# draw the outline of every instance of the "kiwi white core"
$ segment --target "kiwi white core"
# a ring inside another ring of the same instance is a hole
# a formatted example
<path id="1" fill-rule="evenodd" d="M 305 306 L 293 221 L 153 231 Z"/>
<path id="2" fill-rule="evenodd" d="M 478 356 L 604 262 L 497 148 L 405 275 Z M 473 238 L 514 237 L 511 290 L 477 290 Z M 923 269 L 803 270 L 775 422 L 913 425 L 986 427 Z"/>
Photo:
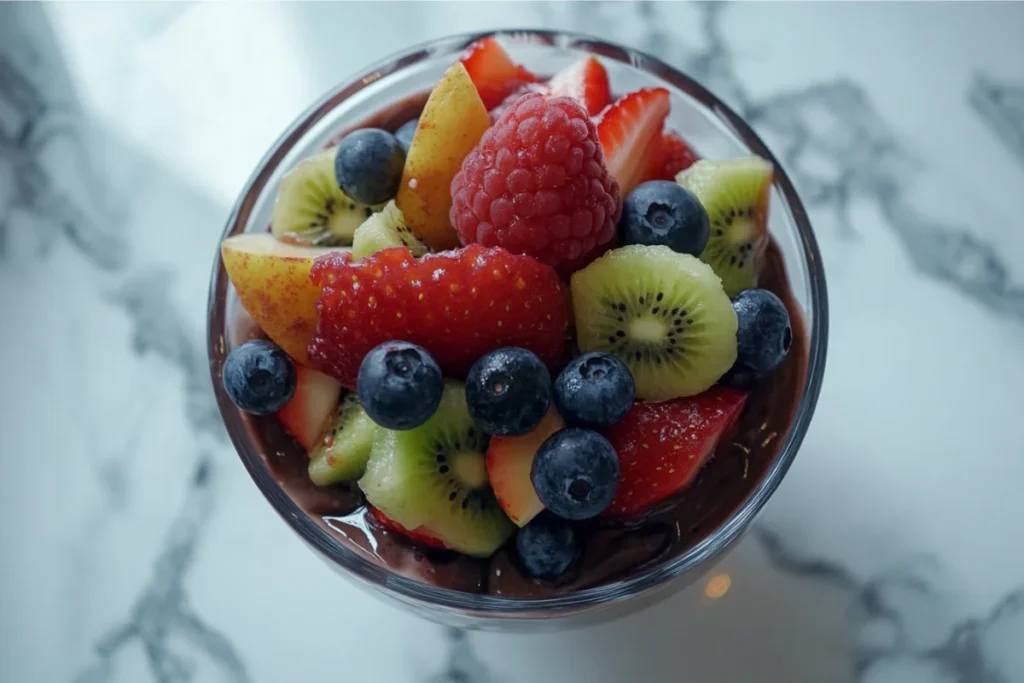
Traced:
<path id="1" fill-rule="evenodd" d="M 642 316 L 629 323 L 629 336 L 638 342 L 649 342 L 657 345 L 665 340 L 668 329 L 661 320 L 652 316 Z"/>
<path id="2" fill-rule="evenodd" d="M 474 489 L 482 488 L 488 481 L 485 458 L 481 453 L 470 451 L 460 451 L 450 457 L 453 472 L 458 480 L 467 487 Z"/>

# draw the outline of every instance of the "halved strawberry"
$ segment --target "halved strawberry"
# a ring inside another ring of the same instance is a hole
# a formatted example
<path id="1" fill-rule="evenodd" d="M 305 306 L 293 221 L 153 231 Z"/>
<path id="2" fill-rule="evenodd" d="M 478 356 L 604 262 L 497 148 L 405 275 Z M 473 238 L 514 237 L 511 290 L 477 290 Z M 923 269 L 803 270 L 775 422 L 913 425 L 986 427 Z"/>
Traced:
<path id="1" fill-rule="evenodd" d="M 372 517 L 387 531 L 403 536 L 415 544 L 435 549 L 444 550 L 448 549 L 441 540 L 424 527 L 420 527 L 414 530 L 408 530 L 393 520 L 389 518 L 377 508 L 371 506 L 367 506 Z"/>
<path id="2" fill-rule="evenodd" d="M 645 169 L 640 182 L 645 182 L 651 180 L 664 180 L 673 181 L 678 173 L 692 165 L 700 158 L 678 134 L 673 131 L 667 130 L 653 140 L 646 155 Z"/>
<path id="3" fill-rule="evenodd" d="M 553 96 L 567 96 L 576 99 L 586 108 L 590 116 L 595 116 L 611 103 L 611 93 L 608 75 L 602 64 L 595 57 L 591 56 L 568 67 L 552 77 L 546 91 Z"/>
<path id="4" fill-rule="evenodd" d="M 494 37 L 487 37 L 471 44 L 460 59 L 468 72 L 486 108 L 490 109 L 500 104 L 510 94 L 525 84 L 538 82 L 540 79 L 524 67 L 513 62 Z"/>
<path id="5" fill-rule="evenodd" d="M 491 487 L 499 504 L 510 519 L 519 527 L 523 527 L 544 509 L 533 486 L 530 473 L 534 457 L 541 445 L 550 435 L 564 427 L 565 423 L 553 406 L 539 425 L 526 435 L 511 437 L 492 437 L 486 456 L 486 468 Z"/>
<path id="6" fill-rule="evenodd" d="M 292 398 L 276 415 L 288 434 L 294 437 L 309 451 L 315 446 L 335 411 L 338 405 L 342 388 L 341 383 L 333 377 L 307 367 L 296 364 L 297 385 Z"/>
<path id="7" fill-rule="evenodd" d="M 644 513 L 657 503 L 675 494 L 688 486 L 711 455 L 720 439 L 733 425 L 741 413 L 748 393 L 726 387 L 716 386 L 696 396 L 658 403 L 636 403 L 624 419 L 603 433 L 615 448 L 620 460 L 620 480 L 615 497 L 604 515 L 615 517 L 632 517 Z"/>
<path id="8" fill-rule="evenodd" d="M 645 170 L 651 142 L 659 136 L 670 109 L 669 92 L 663 88 L 645 88 L 630 93 L 622 97 L 602 112 L 596 121 L 599 138 L 604 152 L 606 166 L 618 182 L 622 198 L 638 184 Z"/>
<path id="9" fill-rule="evenodd" d="M 560 366 L 572 314 L 563 284 L 554 270 L 535 258 L 472 243 L 460 249 L 434 253 L 415 259 L 406 248 L 388 248 L 352 263 L 348 253 L 334 252 L 317 259 L 310 277 L 321 288 L 317 325 L 309 355 L 315 367 L 340 380 L 344 386 L 355 388 L 360 364 L 368 352 L 385 341 L 399 339 L 423 346 L 439 364 L 446 377 L 462 378 L 481 355 L 504 346 L 519 346 L 536 353 L 552 370 Z"/>

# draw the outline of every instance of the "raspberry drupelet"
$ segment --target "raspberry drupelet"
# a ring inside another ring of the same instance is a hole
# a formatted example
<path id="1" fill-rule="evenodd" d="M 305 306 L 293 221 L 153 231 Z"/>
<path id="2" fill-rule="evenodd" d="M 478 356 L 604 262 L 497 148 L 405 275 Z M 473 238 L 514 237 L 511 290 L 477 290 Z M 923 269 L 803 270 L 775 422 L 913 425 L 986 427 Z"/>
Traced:
<path id="1" fill-rule="evenodd" d="M 582 267 L 612 242 L 621 209 L 620 190 L 606 167 L 597 132 L 585 109 L 571 98 L 530 93 L 511 103 L 464 161 L 451 186 L 453 202 L 450 218 L 462 242 L 504 247 L 510 252 L 530 255 L 554 267 L 570 262 Z"/>

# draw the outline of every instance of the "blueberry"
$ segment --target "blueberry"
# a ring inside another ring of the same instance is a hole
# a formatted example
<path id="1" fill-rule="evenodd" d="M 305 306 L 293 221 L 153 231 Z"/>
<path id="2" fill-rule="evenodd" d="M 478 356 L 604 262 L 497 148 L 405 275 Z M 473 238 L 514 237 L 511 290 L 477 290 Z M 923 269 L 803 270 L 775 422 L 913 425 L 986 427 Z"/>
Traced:
<path id="1" fill-rule="evenodd" d="M 565 521 L 549 515 L 542 515 L 532 520 L 529 525 L 519 530 L 516 539 L 516 548 L 523 567 L 532 576 L 539 579 L 553 581 L 561 577 L 570 567 L 578 554 L 579 548 L 579 538 L 574 528 Z"/>
<path id="2" fill-rule="evenodd" d="M 233 402 L 242 410 L 252 414 L 265 415 L 274 413 L 286 405 L 294 393 L 297 380 L 295 368 L 289 356 L 277 346 L 266 340 L 252 340 L 237 346 L 225 359 L 222 370 L 222 377 L 224 389 Z"/>
<path id="3" fill-rule="evenodd" d="M 402 125 L 394 134 L 399 143 L 407 154 L 411 145 L 413 137 L 417 128 L 419 119 L 418 118 L 409 121 Z"/>
<path id="4" fill-rule="evenodd" d="M 538 497 L 548 510 L 562 518 L 573 520 L 587 519 L 596 516 L 608 507 L 614 497 L 618 483 L 619 461 L 615 449 L 608 440 L 593 430 L 571 427 L 557 432 L 547 439 L 538 450 L 531 468 L 531 479 Z"/>
<path id="5" fill-rule="evenodd" d="M 737 338 L 737 361 L 722 379 L 722 383 L 746 389 L 750 388 L 762 377 L 776 368 L 786 356 L 792 344 L 793 336 L 789 315 L 784 303 L 772 292 L 762 289 L 749 289 L 738 294 L 731 300 L 738 319 Z"/>
<path id="6" fill-rule="evenodd" d="M 469 371 L 466 382 L 466 395 L 469 412 L 482 428 L 492 435 L 501 436 L 523 435 L 531 431 L 539 424 L 550 407 L 552 390 L 550 374 L 541 360 L 534 354 L 526 349 L 515 347 L 504 347 L 491 352 L 480 358 Z"/>
<path id="7" fill-rule="evenodd" d="M 340 188 L 352 199 L 362 204 L 373 205 L 384 203 L 397 194 L 405 160 L 405 153 L 399 141 L 389 132 L 374 128 L 355 130 L 343 138 L 338 146 L 335 159 L 335 175 Z"/>
<path id="8" fill-rule="evenodd" d="M 751 390 L 761 381 L 761 375 L 747 368 L 735 364 L 719 379 L 718 383 L 727 386 L 743 390 Z"/>
<path id="9" fill-rule="evenodd" d="M 672 181 L 656 180 L 640 184 L 625 198 L 618 228 L 622 242 L 626 244 L 663 245 L 677 252 L 699 256 L 707 245 L 710 227 L 708 214 L 696 197 L 686 189 Z"/>
<path id="10" fill-rule="evenodd" d="M 632 406 L 635 393 L 634 381 L 630 370 L 618 359 L 610 354 L 599 352 L 591 352 L 582 355 L 570 362 L 556 379 L 554 386 L 554 398 L 560 414 L 569 422 L 587 427 L 596 428 L 611 426 L 623 418 Z"/>
<path id="11" fill-rule="evenodd" d="M 362 361 L 358 375 L 358 391 L 360 402 L 369 417 L 377 424 L 392 430 L 408 430 L 421 425 L 435 413 L 441 400 L 444 387 L 443 375 L 437 363 L 429 353 L 421 347 L 404 341 L 391 341 L 380 344 L 369 352 Z"/>

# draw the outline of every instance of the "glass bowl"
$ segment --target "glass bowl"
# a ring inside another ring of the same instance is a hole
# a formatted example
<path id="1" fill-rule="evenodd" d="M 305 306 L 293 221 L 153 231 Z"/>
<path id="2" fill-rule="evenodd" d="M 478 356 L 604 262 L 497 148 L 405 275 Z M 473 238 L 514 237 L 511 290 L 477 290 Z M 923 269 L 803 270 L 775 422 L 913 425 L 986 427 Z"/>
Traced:
<path id="1" fill-rule="evenodd" d="M 527 631 L 545 626 L 561 627 L 619 616 L 683 588 L 712 566 L 743 534 L 781 482 L 796 455 L 813 414 L 825 367 L 828 310 L 821 256 L 804 207 L 779 162 L 749 126 L 724 103 L 686 75 L 649 55 L 582 35 L 548 31 L 518 30 L 447 37 L 411 48 L 371 66 L 333 90 L 301 114 L 268 151 L 245 186 L 227 222 L 223 236 L 266 230 L 279 179 L 301 159 L 320 149 L 341 131 L 412 95 L 427 92 L 466 46 L 485 35 L 496 35 L 515 60 L 540 74 L 551 74 L 589 54 L 601 57 L 617 93 L 653 85 L 669 89 L 673 108 L 667 124 L 679 131 L 704 157 L 720 158 L 752 153 L 772 161 L 776 167 L 769 224 L 806 327 L 807 365 L 793 418 L 776 455 L 758 479 L 747 484 L 728 515 L 691 548 L 625 578 L 556 597 L 516 598 L 470 593 L 431 586 L 395 572 L 352 549 L 309 516 L 291 499 L 269 468 L 267 459 L 282 456 L 279 447 L 266 441 L 256 419 L 238 410 L 222 390 L 221 371 L 224 358 L 238 340 L 229 329 L 240 304 L 218 255 L 212 274 L 208 315 L 208 349 L 211 374 L 221 414 L 239 456 L 263 495 L 304 542 L 340 573 L 430 620 L 464 627 Z"/>

